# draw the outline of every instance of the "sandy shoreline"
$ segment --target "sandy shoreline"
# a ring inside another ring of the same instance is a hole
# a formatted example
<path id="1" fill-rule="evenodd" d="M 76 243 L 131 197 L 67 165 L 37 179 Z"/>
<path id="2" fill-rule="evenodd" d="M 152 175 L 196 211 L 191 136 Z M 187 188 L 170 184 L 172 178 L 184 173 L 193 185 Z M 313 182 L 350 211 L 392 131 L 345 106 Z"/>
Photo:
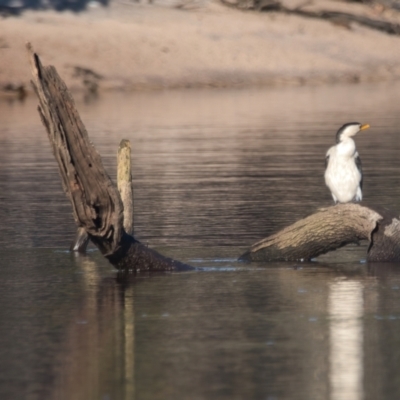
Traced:
<path id="1" fill-rule="evenodd" d="M 27 11 L 20 17 L 9 17 L 1 20 L 0 39 L 0 88 L 10 88 L 23 87 L 29 89 L 30 71 L 24 44 L 29 40 L 46 65 L 53 64 L 72 90 L 82 90 L 97 87 L 101 90 L 128 90 L 185 87 L 212 87 L 291 84 L 295 85 L 340 82 L 384 81 L 400 79 L 400 38 L 354 24 L 348 29 L 323 21 L 275 13 L 261 13 L 236 10 L 212 2 L 190 9 L 180 9 L 134 3 L 112 3 L 111 7 L 91 9 L 81 14 Z"/>

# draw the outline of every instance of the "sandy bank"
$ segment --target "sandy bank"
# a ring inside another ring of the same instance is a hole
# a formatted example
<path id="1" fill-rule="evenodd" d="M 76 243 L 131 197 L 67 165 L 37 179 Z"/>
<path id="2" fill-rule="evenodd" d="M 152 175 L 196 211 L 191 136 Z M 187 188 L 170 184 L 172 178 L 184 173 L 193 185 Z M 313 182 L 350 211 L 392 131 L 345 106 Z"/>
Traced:
<path id="1" fill-rule="evenodd" d="M 350 30 L 327 22 L 288 15 L 238 11 L 212 2 L 190 10 L 133 3 L 113 3 L 110 7 L 93 9 L 77 15 L 67 12 L 26 12 L 20 17 L 11 17 L 0 20 L 0 88 L 9 85 L 29 87 L 30 71 L 25 50 L 25 42 L 30 41 L 45 64 L 54 64 L 71 89 L 82 89 L 86 85 L 98 84 L 100 89 L 122 89 L 186 87 L 201 86 L 233 86 L 237 85 L 318 83 L 342 81 L 373 81 L 396 79 L 400 78 L 400 37 L 379 32 L 353 24 Z M 93 71 L 96 75 L 87 74 L 87 70 Z"/>

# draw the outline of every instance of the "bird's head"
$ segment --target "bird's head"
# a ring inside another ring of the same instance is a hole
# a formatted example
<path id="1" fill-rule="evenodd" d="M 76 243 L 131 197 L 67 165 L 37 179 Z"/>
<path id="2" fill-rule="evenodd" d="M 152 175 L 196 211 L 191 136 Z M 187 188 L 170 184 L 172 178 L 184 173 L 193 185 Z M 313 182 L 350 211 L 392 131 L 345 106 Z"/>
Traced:
<path id="1" fill-rule="evenodd" d="M 371 126 L 368 124 L 361 124 L 357 122 L 350 122 L 352 123 L 347 123 L 342 126 L 337 132 L 336 137 L 336 142 L 339 143 L 343 141 L 356 135 L 358 132 L 369 128 Z"/>

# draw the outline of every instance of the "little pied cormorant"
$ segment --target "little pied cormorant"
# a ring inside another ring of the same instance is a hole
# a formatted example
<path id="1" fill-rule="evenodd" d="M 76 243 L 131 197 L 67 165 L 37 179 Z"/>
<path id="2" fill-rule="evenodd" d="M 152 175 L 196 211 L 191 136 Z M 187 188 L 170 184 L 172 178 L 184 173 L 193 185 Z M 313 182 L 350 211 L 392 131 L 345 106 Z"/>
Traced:
<path id="1" fill-rule="evenodd" d="M 344 124 L 339 130 L 336 135 L 336 140 L 337 144 L 329 149 L 326 155 L 326 159 L 325 182 L 330 190 L 335 203 L 345 203 L 353 201 L 362 201 L 362 177 L 361 161 L 357 152 L 354 140 L 352 139 L 358 132 L 369 128 L 369 124 L 362 124 L 355 122 Z"/>

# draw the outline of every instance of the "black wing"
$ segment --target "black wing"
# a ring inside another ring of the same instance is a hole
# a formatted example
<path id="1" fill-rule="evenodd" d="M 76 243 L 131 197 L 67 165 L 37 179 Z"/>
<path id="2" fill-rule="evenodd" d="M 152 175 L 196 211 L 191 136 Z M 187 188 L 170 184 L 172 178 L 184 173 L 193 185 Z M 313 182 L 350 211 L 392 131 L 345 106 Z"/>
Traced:
<path id="1" fill-rule="evenodd" d="M 356 152 L 355 159 L 356 166 L 359 171 L 361 175 L 360 188 L 362 189 L 363 182 L 363 178 L 362 165 L 361 160 L 358 154 Z"/>
<path id="2" fill-rule="evenodd" d="M 329 161 L 330 156 L 328 154 L 325 159 L 325 172 L 327 168 L 328 167 Z"/>

